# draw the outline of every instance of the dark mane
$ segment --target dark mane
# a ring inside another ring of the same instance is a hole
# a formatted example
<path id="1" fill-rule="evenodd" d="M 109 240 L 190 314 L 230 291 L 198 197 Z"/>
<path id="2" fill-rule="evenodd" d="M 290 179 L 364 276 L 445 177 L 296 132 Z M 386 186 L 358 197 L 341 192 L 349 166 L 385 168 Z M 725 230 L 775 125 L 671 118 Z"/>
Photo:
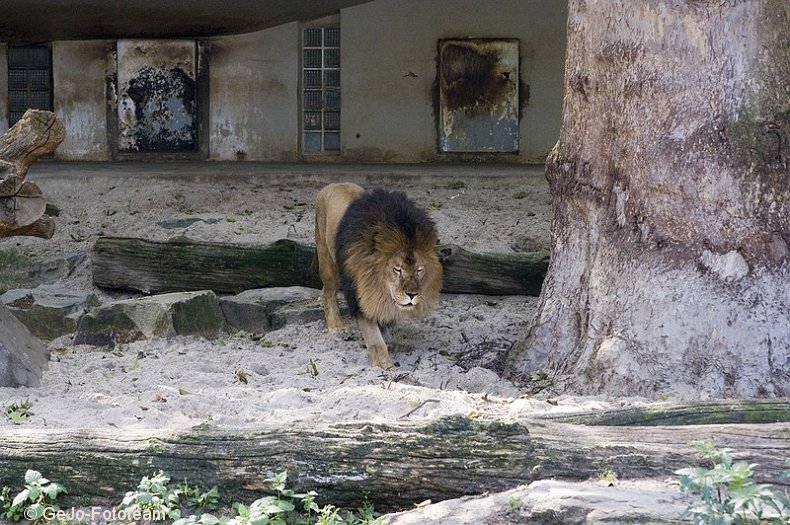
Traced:
<path id="1" fill-rule="evenodd" d="M 437 236 L 435 224 L 425 211 L 406 195 L 399 191 L 377 187 L 366 191 L 349 206 L 338 226 L 335 241 L 336 260 L 341 278 L 341 286 L 352 314 L 356 316 L 359 312 L 358 294 L 346 264 L 350 246 L 362 247 L 371 253 L 381 249 L 388 241 L 391 245 L 392 236 L 400 236 L 407 252 L 423 249 L 432 250 L 437 241 Z"/>

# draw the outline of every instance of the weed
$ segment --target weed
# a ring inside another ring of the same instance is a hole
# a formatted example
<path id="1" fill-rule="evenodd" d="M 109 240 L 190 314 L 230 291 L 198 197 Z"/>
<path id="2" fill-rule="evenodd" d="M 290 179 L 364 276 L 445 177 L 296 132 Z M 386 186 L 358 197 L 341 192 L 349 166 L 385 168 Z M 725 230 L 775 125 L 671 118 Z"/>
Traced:
<path id="1" fill-rule="evenodd" d="M 25 474 L 25 488 L 12 499 L 10 497 L 11 491 L 9 487 L 3 487 L 0 493 L 0 517 L 19 522 L 23 517 L 33 522 L 40 522 L 49 513 L 59 510 L 56 500 L 60 494 L 67 493 L 64 487 L 43 477 L 39 471 L 29 470 Z"/>
<path id="2" fill-rule="evenodd" d="M 160 470 L 154 477 L 144 476 L 138 485 L 137 490 L 127 492 L 118 508 L 130 514 L 140 514 L 165 516 L 169 519 L 178 520 L 181 515 L 179 504 L 180 499 L 178 491 L 168 488 L 170 477 Z"/>
<path id="3" fill-rule="evenodd" d="M 618 477 L 616 472 L 612 469 L 608 467 L 598 473 L 597 478 L 599 481 L 608 482 L 610 485 L 618 481 Z"/>
<path id="4" fill-rule="evenodd" d="M 782 492 L 774 489 L 769 485 L 757 485 L 753 479 L 755 464 L 748 464 L 744 462 L 734 462 L 731 456 L 732 450 L 727 448 L 717 448 L 711 440 L 693 442 L 701 456 L 710 462 L 711 468 L 687 468 L 676 471 L 680 478 L 680 490 L 694 495 L 698 498 L 689 504 L 686 514 L 691 516 L 694 524 L 730 524 L 741 525 L 762 523 L 776 525 L 790 523 L 790 497 L 787 492 Z"/>
<path id="5" fill-rule="evenodd" d="M 30 400 L 26 400 L 18 404 L 17 403 L 13 403 L 6 406 L 5 415 L 16 425 L 22 425 L 30 416 L 34 415 L 32 411 L 32 403 Z"/>

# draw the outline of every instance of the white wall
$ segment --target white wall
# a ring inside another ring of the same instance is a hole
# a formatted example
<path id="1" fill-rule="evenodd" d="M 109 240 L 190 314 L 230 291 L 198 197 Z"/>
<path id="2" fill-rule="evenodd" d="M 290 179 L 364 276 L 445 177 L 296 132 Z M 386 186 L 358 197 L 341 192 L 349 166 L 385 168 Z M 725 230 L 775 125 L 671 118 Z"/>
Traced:
<path id="1" fill-rule="evenodd" d="M 298 93 L 300 40 L 298 24 L 292 23 L 267 30 L 243 35 L 211 39 L 209 56 L 210 98 L 210 159 L 219 160 L 292 161 L 299 159 L 299 105 Z"/>
<path id="2" fill-rule="evenodd" d="M 64 141 L 55 152 L 56 158 L 67 160 L 107 160 L 111 157 L 108 145 L 106 88 L 108 76 L 115 73 L 115 62 L 113 58 L 113 41 L 59 41 L 53 43 L 52 48 L 54 95 L 54 111 L 63 121 L 66 126 L 66 133 Z"/>
<path id="3" fill-rule="evenodd" d="M 350 160 L 410 162 L 436 160 L 437 156 L 437 121 L 434 97 L 437 68 L 438 40 L 448 38 L 516 38 L 520 40 L 520 74 L 522 82 L 529 86 L 530 99 L 523 109 L 518 155 L 500 155 L 500 159 L 518 162 L 542 162 L 558 137 L 562 105 L 567 3 L 559 0 L 378 0 L 341 10 L 342 140 L 345 157 Z"/>

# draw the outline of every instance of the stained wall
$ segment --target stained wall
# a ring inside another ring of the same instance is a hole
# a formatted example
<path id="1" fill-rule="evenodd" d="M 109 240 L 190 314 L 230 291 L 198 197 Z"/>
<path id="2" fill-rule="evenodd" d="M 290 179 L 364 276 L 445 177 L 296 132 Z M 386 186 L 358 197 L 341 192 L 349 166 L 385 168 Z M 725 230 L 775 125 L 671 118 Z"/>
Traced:
<path id="1" fill-rule="evenodd" d="M 115 96 L 107 89 L 115 74 L 114 41 L 99 41 L 70 41 L 54 42 L 52 46 L 54 111 L 64 121 L 67 130 L 64 141 L 56 151 L 56 157 L 65 160 L 109 160 L 110 150 L 107 122 L 108 105 Z"/>

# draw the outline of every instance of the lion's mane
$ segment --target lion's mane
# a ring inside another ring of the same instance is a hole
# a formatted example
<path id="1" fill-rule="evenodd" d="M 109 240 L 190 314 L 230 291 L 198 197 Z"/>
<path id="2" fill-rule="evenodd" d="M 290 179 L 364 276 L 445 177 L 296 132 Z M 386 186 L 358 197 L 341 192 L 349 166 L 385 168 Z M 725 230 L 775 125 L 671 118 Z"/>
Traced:
<path id="1" fill-rule="evenodd" d="M 401 192 L 382 188 L 374 188 L 363 193 L 351 203 L 339 224 L 335 241 L 336 259 L 340 273 L 342 289 L 352 314 L 357 315 L 361 312 L 367 318 L 383 326 L 397 323 L 407 318 L 420 318 L 428 314 L 438 303 L 442 280 L 442 267 L 435 250 L 438 238 L 435 225 L 426 212 Z M 412 262 L 417 258 L 423 261 L 425 270 L 421 285 L 421 301 L 412 310 L 403 310 L 393 303 L 384 281 L 390 259 L 399 253 Z"/>

